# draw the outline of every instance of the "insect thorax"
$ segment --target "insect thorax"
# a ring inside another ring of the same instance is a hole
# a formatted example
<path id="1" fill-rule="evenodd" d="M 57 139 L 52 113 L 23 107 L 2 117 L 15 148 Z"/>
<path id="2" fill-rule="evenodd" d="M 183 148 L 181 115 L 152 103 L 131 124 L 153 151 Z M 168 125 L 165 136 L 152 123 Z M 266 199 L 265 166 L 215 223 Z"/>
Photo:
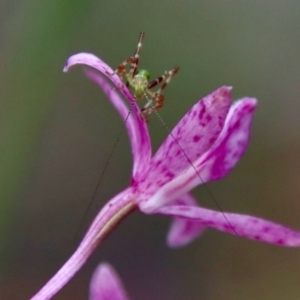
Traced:
<path id="1" fill-rule="evenodd" d="M 144 94 L 146 90 L 148 85 L 148 81 L 146 77 L 142 75 L 136 74 L 130 83 L 134 91 L 135 96 L 140 97 L 142 97 Z"/>
<path id="2" fill-rule="evenodd" d="M 150 73 L 146 70 L 139 70 L 135 76 L 133 77 L 131 81 L 129 81 L 130 84 L 134 91 L 134 95 L 139 98 L 143 97 L 147 88 L 149 79 L 150 79 Z"/>

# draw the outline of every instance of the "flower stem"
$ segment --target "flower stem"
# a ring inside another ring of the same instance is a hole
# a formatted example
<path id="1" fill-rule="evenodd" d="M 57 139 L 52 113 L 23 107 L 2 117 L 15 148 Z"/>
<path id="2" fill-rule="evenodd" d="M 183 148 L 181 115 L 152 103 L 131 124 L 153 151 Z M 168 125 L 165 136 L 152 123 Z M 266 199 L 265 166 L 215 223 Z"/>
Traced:
<path id="1" fill-rule="evenodd" d="M 46 284 L 36 295 L 31 298 L 31 300 L 48 300 L 53 296 L 70 280 L 86 261 L 95 249 L 121 221 L 123 219 L 131 212 L 136 209 L 137 205 L 127 189 L 125 191 L 119 194 L 107 203 L 105 207 L 101 210 L 93 222 L 83 240 L 75 252 L 63 266 Z"/>

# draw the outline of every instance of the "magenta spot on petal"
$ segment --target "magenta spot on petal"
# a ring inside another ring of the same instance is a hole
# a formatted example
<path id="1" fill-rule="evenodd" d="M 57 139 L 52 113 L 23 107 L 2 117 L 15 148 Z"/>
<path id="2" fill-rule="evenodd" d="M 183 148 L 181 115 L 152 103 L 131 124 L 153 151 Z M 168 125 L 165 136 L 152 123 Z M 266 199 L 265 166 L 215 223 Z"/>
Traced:
<path id="1" fill-rule="evenodd" d="M 176 205 L 185 205 L 185 202 L 181 200 L 177 200 L 176 203 Z"/>
<path id="2" fill-rule="evenodd" d="M 174 174 L 170 172 L 167 172 L 165 175 L 170 178 L 172 178 L 170 179 L 174 178 Z"/>
<path id="3" fill-rule="evenodd" d="M 209 225 L 213 225 L 216 223 L 213 221 L 207 221 L 206 220 L 205 225 L 211 226 Z"/>
<path id="4" fill-rule="evenodd" d="M 176 151 L 178 152 L 175 153 L 175 156 L 179 156 L 181 154 L 181 150 L 180 149 Z"/>
<path id="5" fill-rule="evenodd" d="M 158 182 L 157 180 L 157 185 L 160 187 L 164 185 L 165 182 L 161 180 L 159 180 Z"/>
<path id="6" fill-rule="evenodd" d="M 156 163 L 156 166 L 159 166 L 162 162 L 162 160 L 158 160 Z"/>
<path id="7" fill-rule="evenodd" d="M 199 119 L 202 119 L 206 111 L 206 107 L 203 105 L 199 113 Z"/>
<path id="8" fill-rule="evenodd" d="M 264 227 L 263 230 L 264 233 L 266 233 L 270 231 L 270 228 L 268 227 Z"/>
<path id="9" fill-rule="evenodd" d="M 164 165 L 161 171 L 164 172 L 168 171 L 168 168 L 165 166 Z"/>
<path id="10" fill-rule="evenodd" d="M 211 115 L 207 115 L 206 117 L 206 121 L 209 122 L 212 120 L 212 116 Z"/>
<path id="11" fill-rule="evenodd" d="M 225 120 L 221 117 L 220 116 L 218 122 L 219 120 L 219 126 L 222 127 L 223 127 L 224 122 L 223 121 Z"/>
<path id="12" fill-rule="evenodd" d="M 261 240 L 261 237 L 258 235 L 257 235 L 253 237 L 255 238 L 253 239 L 260 240 Z"/>
<path id="13" fill-rule="evenodd" d="M 231 129 L 235 131 L 239 129 L 241 125 L 241 119 L 239 119 L 232 127 Z"/>
<path id="14" fill-rule="evenodd" d="M 196 135 L 193 137 L 194 142 L 198 142 L 201 138 L 200 136 Z"/>
<path id="15" fill-rule="evenodd" d="M 236 151 L 232 153 L 232 157 L 234 158 L 238 158 L 240 155 L 240 151 Z"/>
<path id="16" fill-rule="evenodd" d="M 182 126 L 180 127 L 178 127 L 177 134 L 177 136 L 175 135 L 176 140 L 178 141 L 180 136 L 181 136 L 183 128 L 183 123 L 182 125 L 181 123 Z"/>
<path id="17" fill-rule="evenodd" d="M 232 226 L 228 224 L 224 224 L 223 227 L 224 230 L 231 230 L 229 231 L 233 230 L 233 227 Z"/>
<path id="18" fill-rule="evenodd" d="M 132 177 L 130 185 L 132 186 L 136 186 L 137 184 L 136 180 L 133 178 Z"/>
<path id="19" fill-rule="evenodd" d="M 210 138 L 209 143 L 212 144 L 215 142 L 215 137 L 211 137 L 213 138 Z"/>
<path id="20" fill-rule="evenodd" d="M 174 145 L 175 141 L 174 140 L 169 144 L 169 148 L 172 148 Z"/>
<path id="21" fill-rule="evenodd" d="M 283 239 L 280 239 L 275 242 L 279 245 L 284 245 L 285 243 Z"/>

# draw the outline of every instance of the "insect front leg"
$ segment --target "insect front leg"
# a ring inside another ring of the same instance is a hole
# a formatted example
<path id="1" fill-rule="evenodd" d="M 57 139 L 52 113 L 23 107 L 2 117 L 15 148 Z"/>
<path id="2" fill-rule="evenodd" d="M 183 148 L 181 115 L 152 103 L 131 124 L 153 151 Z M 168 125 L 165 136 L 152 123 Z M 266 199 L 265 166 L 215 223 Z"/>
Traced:
<path id="1" fill-rule="evenodd" d="M 128 57 L 124 62 L 120 64 L 116 70 L 115 69 L 114 74 L 117 74 L 121 79 L 124 83 L 125 78 L 127 80 L 132 80 L 133 76 L 132 77 L 130 71 L 127 71 L 126 68 L 127 65 L 130 64 L 130 68 L 131 70 L 132 66 L 136 65 L 136 58 L 134 57 Z M 126 85 L 128 86 L 128 81 Z"/>
<path id="2" fill-rule="evenodd" d="M 134 63 L 132 63 L 130 68 L 129 73 L 130 77 L 132 78 L 136 75 L 139 61 L 139 53 L 142 46 L 142 42 L 145 34 L 142 31 L 139 36 L 139 39 L 134 56 Z"/>
<path id="3" fill-rule="evenodd" d="M 162 92 L 170 82 L 173 76 L 178 72 L 179 68 L 180 67 L 176 67 L 170 71 L 166 71 L 165 74 L 157 78 L 148 84 L 148 86 L 146 90 L 146 92 L 155 103 L 155 105 L 152 105 L 152 101 L 148 101 L 148 102 L 142 109 L 143 116 L 144 115 L 149 115 L 154 111 L 158 109 L 163 106 L 164 98 L 162 94 Z M 150 89 L 156 86 L 161 83 L 162 83 L 161 87 L 155 92 L 152 92 Z"/>
<path id="4" fill-rule="evenodd" d="M 144 33 L 142 32 L 141 31 L 139 38 L 139 39 L 135 52 L 134 56 L 128 58 L 122 63 L 121 63 L 115 71 L 114 73 L 118 74 L 121 79 L 124 80 L 124 76 L 130 82 L 134 77 L 136 75 L 139 61 L 139 53 L 142 46 L 142 41 L 144 37 Z M 127 68 L 126 67 L 129 63 L 130 65 L 129 71 L 125 69 Z M 128 81 L 126 84 L 127 88 L 129 85 Z"/>

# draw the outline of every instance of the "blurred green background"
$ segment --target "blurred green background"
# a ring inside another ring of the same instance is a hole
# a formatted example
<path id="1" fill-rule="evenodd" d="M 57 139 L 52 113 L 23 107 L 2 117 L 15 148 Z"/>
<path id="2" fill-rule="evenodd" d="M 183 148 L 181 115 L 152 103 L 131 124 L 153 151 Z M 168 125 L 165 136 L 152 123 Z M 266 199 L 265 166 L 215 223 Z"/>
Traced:
<path id="1" fill-rule="evenodd" d="M 0 249 L 0 299 L 28 299 L 52 276 L 73 252 L 92 219 L 103 204 L 128 184 L 131 171 L 131 157 L 128 137 L 123 135 L 83 225 L 79 226 L 86 208 L 123 123 L 100 90 L 84 76 L 81 67 L 76 67 L 67 74 L 61 73 L 66 59 L 74 53 L 83 51 L 95 53 L 114 68 L 135 51 L 139 31 L 146 32 L 139 65 L 149 70 L 154 77 L 176 65 L 180 65 L 180 71 L 165 92 L 165 106 L 159 113 L 171 128 L 197 100 L 222 85 L 232 85 L 235 99 L 245 96 L 256 96 L 259 101 L 249 148 L 246 155 L 232 173 L 222 181 L 208 185 L 223 210 L 251 214 L 269 219 L 300 229 L 300 50 L 300 1 L 192 1 L 137 1 L 129 0 L 93 1 L 75 0 L 17 1 L 1 0 L 0 5 Z M 100 261 L 109 261 L 120 274 L 132 299 L 244 299 L 290 299 L 300 299 L 299 277 L 300 249 L 286 249 L 242 239 L 210 230 L 204 236 L 185 248 L 172 250 L 165 246 L 165 237 L 170 222 L 167 218 L 133 213 L 96 252 L 80 272 L 54 299 L 87 299 L 89 282 L 92 272 Z M 154 151 L 168 134 L 153 114 L 149 124 Z M 205 188 L 199 186 L 193 193 L 203 206 L 215 208 L 213 201 Z"/>

